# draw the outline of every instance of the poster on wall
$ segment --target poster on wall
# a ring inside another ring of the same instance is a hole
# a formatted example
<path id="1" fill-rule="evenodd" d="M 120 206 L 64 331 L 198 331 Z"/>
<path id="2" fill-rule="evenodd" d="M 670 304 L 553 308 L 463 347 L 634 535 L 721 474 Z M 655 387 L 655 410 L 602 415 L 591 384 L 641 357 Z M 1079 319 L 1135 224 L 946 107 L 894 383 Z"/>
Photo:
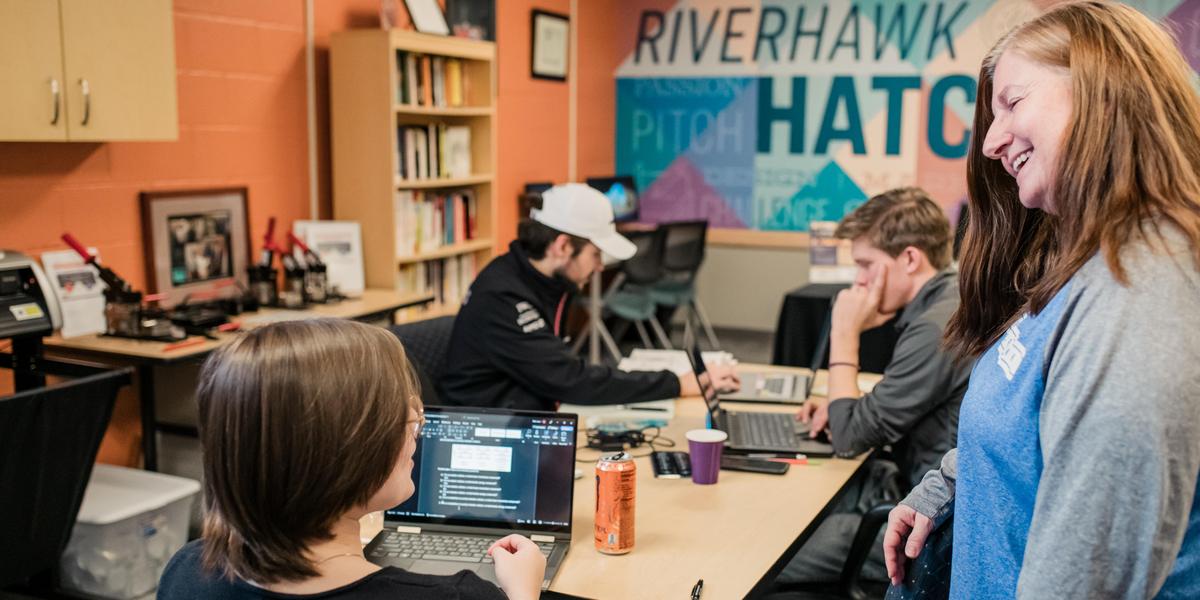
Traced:
<path id="1" fill-rule="evenodd" d="M 635 28 L 633 42 L 616 73 L 616 172 L 632 174 L 641 192 L 641 219 L 654 222 L 707 218 L 714 227 L 807 232 L 810 221 L 836 221 L 874 195 L 897 186 L 924 187 L 953 217 L 966 196 L 965 158 L 972 130 L 978 71 L 983 56 L 1003 33 L 1056 2 L 1016 0 L 900 1 L 824 0 L 679 0 L 672 4 L 653 0 L 630 1 L 628 27 Z M 1195 70 L 1200 53 L 1200 0 L 1147 0 L 1129 3 L 1171 27 Z"/>

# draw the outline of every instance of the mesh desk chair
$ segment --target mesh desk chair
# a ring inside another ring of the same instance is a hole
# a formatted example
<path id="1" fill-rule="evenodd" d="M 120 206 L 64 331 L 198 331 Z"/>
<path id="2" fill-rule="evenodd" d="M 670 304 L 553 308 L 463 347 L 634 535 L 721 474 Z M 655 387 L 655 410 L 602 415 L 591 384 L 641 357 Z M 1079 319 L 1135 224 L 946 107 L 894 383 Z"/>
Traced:
<path id="1" fill-rule="evenodd" d="M 451 315 L 437 318 L 392 326 L 390 330 L 397 336 L 414 366 L 421 386 L 422 402 L 426 405 L 439 405 L 436 384 L 445 370 L 446 357 L 455 317 Z"/>
<path id="2" fill-rule="evenodd" d="M 624 235 L 637 247 L 635 255 L 621 264 L 621 269 L 605 294 L 599 309 L 635 326 L 644 347 L 655 348 L 646 328 L 646 322 L 663 348 L 672 348 L 668 336 L 655 315 L 657 306 L 650 293 L 651 287 L 662 280 L 664 274 L 663 259 L 665 244 L 665 233 L 657 228 L 653 230 L 628 232 Z M 578 353 L 588 335 L 596 332 L 615 361 L 619 362 L 622 355 L 613 336 L 601 320 L 595 332 L 588 330 L 575 341 L 573 348 Z M 588 311 L 597 309 L 589 305 Z"/>
<path id="3" fill-rule="evenodd" d="M 693 335 L 693 321 L 697 322 L 703 330 L 712 348 L 721 348 L 711 324 L 696 294 L 695 281 L 698 271 L 704 260 L 708 222 L 704 220 L 667 223 L 661 224 L 659 228 L 665 231 L 665 248 L 663 264 L 665 275 L 661 281 L 651 287 L 650 294 L 657 305 L 674 308 L 682 307 L 685 311 L 685 326 L 683 347 L 691 347 Z"/>
<path id="4" fill-rule="evenodd" d="M 0 555 L 0 598 L 15 587 L 44 591 L 53 587 L 54 574 L 71 535 L 100 443 L 109 422 L 118 388 L 129 383 L 131 370 L 121 369 L 88 376 L 57 385 L 28 390 L 0 399 L 0 491 Z"/>

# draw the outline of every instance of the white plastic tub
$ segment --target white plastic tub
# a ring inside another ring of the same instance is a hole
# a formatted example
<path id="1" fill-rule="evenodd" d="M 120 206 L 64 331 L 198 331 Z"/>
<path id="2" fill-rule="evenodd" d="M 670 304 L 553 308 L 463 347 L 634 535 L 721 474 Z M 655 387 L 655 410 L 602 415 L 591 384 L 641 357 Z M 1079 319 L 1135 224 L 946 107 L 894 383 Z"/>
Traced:
<path id="1" fill-rule="evenodd" d="M 63 587 L 99 596 L 124 600 L 139 597 L 155 590 L 163 569 L 173 555 L 187 540 L 190 507 L 201 485 L 194 480 L 151 472 L 99 464 L 94 467 L 71 538 L 60 562 L 61 583 Z"/>

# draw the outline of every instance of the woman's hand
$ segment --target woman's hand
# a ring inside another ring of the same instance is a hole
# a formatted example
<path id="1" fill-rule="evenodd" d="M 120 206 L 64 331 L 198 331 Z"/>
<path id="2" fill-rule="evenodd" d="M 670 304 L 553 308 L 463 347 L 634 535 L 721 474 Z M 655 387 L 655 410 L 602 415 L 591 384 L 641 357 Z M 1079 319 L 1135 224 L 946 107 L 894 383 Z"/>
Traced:
<path id="1" fill-rule="evenodd" d="M 510 600 L 536 600 L 540 595 L 546 567 L 546 559 L 537 545 L 524 536 L 513 534 L 497 541 L 488 549 L 488 553 L 493 559 L 500 586 Z"/>
<path id="2" fill-rule="evenodd" d="M 883 541 L 886 569 L 893 585 L 899 585 L 903 582 L 907 560 L 917 558 L 934 526 L 931 519 L 919 513 L 910 506 L 899 504 L 889 514 L 888 522 Z"/>

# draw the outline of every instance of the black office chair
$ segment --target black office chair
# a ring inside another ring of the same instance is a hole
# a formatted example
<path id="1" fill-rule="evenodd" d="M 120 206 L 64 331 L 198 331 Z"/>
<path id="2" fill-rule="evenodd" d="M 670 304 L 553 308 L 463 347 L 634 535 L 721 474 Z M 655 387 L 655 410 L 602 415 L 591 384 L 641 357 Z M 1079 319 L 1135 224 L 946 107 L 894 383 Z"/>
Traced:
<path id="1" fill-rule="evenodd" d="M 879 533 L 887 523 L 889 513 L 896 505 L 891 503 L 883 503 L 874 507 L 864 515 L 856 532 L 838 581 L 826 583 L 782 584 L 777 585 L 774 592 L 766 596 L 764 600 L 879 600 L 884 598 L 888 588 L 888 583 L 865 581 L 861 579 L 862 569 Z"/>
<path id="2" fill-rule="evenodd" d="M 0 565 L 0 597 L 15 591 L 35 591 L 40 594 L 52 590 L 59 560 L 70 538 L 101 440 L 108 425 L 118 389 L 130 381 L 131 369 L 120 369 L 87 376 L 56 385 L 25 391 L 0 399 L 0 491 Z"/>
<path id="3" fill-rule="evenodd" d="M 436 384 L 444 372 L 449 341 L 453 328 L 455 316 L 445 316 L 432 319 L 396 325 L 390 328 L 403 345 L 410 360 L 414 365 L 421 387 L 422 402 L 427 405 L 439 405 L 436 389 Z"/>
<path id="4" fill-rule="evenodd" d="M 690 347 L 694 333 L 693 322 L 699 323 L 713 349 L 720 348 L 716 334 L 697 296 L 695 285 L 696 277 L 705 257 L 708 220 L 694 220 L 659 224 L 659 228 L 665 231 L 664 276 L 660 282 L 652 286 L 651 294 L 657 305 L 673 309 L 681 307 L 685 309 L 684 347 Z"/>
<path id="5" fill-rule="evenodd" d="M 962 245 L 969 223 L 969 204 L 965 201 L 960 204 L 960 210 L 957 223 L 955 229 L 952 246 L 952 256 L 954 260 L 958 260 L 961 250 Z"/>
<path id="6" fill-rule="evenodd" d="M 646 231 L 634 231 L 624 235 L 637 246 L 637 254 L 622 263 L 618 279 L 604 299 L 604 308 L 612 315 L 635 326 L 644 347 L 649 348 L 656 347 L 644 327 L 647 322 L 662 348 L 672 348 L 669 338 L 655 314 L 657 306 L 652 294 L 652 288 L 664 278 L 665 230 L 657 229 Z M 628 324 L 624 324 L 624 330 L 618 332 L 617 339 L 621 339 L 623 331 L 627 331 Z M 601 331 L 603 336 L 610 337 L 605 329 Z M 621 355 L 617 352 L 615 357 L 618 361 Z"/>

